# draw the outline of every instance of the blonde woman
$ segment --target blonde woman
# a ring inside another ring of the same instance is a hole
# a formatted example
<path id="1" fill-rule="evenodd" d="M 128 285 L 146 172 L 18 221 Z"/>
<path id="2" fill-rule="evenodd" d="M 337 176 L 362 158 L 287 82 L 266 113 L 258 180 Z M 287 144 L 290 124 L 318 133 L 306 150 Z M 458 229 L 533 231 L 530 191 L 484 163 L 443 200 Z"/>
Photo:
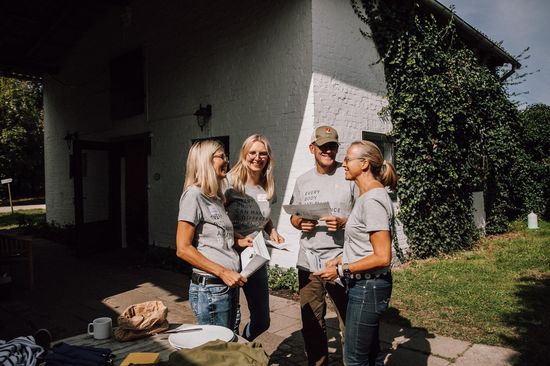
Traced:
<path id="1" fill-rule="evenodd" d="M 392 290 L 392 279 L 390 268 L 392 253 L 392 221 L 394 217 L 392 202 L 385 187 L 396 188 L 397 176 L 392 164 L 384 160 L 380 151 L 374 143 L 367 141 L 356 141 L 351 144 L 343 161 L 346 180 L 354 180 L 361 194 L 356 201 L 345 227 L 345 236 L 342 256 L 327 262 L 327 267 L 316 274 L 329 281 L 335 280 L 339 276 L 346 279 L 348 286 L 348 300 L 345 331 L 344 358 L 346 366 L 365 365 L 382 366 L 384 356 L 380 351 L 379 338 L 379 321 L 382 313 L 387 309 Z"/>
<path id="2" fill-rule="evenodd" d="M 243 143 L 240 152 L 238 161 L 234 168 L 228 173 L 228 186 L 225 192 L 227 212 L 233 224 L 236 238 L 241 238 L 258 233 L 262 236 L 264 231 L 274 243 L 283 243 L 284 239 L 276 230 L 270 218 L 271 206 L 275 201 L 275 192 L 273 174 L 273 161 L 271 147 L 268 140 L 262 135 L 256 134 L 248 137 Z M 244 328 L 243 335 L 247 340 L 252 340 L 269 328 L 270 322 L 267 266 L 264 266 L 252 275 L 243 288 L 250 312 L 250 321 Z"/>
<path id="3" fill-rule="evenodd" d="M 239 289 L 248 280 L 240 275 L 240 258 L 234 247 L 234 237 L 233 226 L 224 208 L 221 184 L 227 173 L 228 160 L 221 143 L 211 140 L 204 140 L 194 143 L 188 154 L 184 191 L 180 199 L 176 242 L 177 256 L 191 264 L 193 269 L 189 293 L 189 298 L 192 309 L 199 324 L 221 325 L 233 330 L 238 329 L 238 303 Z"/>

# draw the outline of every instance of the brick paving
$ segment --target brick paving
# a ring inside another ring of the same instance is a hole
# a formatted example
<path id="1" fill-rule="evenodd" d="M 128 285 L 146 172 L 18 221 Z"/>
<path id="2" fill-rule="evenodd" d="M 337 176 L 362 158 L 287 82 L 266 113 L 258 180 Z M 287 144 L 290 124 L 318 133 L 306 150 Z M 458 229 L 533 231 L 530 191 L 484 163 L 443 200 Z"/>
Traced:
<path id="1" fill-rule="evenodd" d="M 168 317 L 169 323 L 193 323 L 194 319 L 187 299 L 188 279 L 185 275 L 146 266 L 143 257 L 122 250 L 112 253 L 95 255 L 84 258 L 76 258 L 68 247 L 37 238 L 34 242 L 36 284 L 33 292 L 19 288 L 1 289 L 0 302 L 0 339 L 10 339 L 16 336 L 30 334 L 40 328 L 49 328 L 55 340 L 84 333 L 90 320 L 100 316 L 109 316 L 115 319 L 128 305 L 149 300 L 162 300 L 169 310 Z M 381 337 L 383 349 L 387 352 L 386 365 L 427 366 L 513 365 L 519 356 L 517 352 L 505 348 L 474 344 L 429 333 L 425 329 L 403 328 L 394 325 L 382 324 Z M 293 300 L 270 296 L 271 326 L 269 330 L 256 339 L 270 357 L 270 365 L 307 365 L 303 349 L 299 305 Z M 327 319 L 330 359 L 330 365 L 342 365 L 342 358 L 337 319 L 335 313 L 328 313 Z M 248 318 L 247 308 L 242 295 L 243 326 Z"/>

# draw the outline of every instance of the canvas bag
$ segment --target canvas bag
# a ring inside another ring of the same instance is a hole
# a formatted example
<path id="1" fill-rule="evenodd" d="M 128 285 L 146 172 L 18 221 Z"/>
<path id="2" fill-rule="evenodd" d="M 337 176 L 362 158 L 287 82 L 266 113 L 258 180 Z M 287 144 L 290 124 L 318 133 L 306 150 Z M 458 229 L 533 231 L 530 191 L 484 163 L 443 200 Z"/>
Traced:
<path id="1" fill-rule="evenodd" d="M 267 356 L 260 343 L 253 342 L 249 343 L 226 342 L 219 340 L 214 340 L 197 347 L 189 349 L 181 349 L 175 352 L 171 353 L 167 362 L 161 362 L 159 366 L 233 366 L 237 365 L 258 366 L 267 366 L 269 361 Z"/>
<path id="2" fill-rule="evenodd" d="M 125 309 L 123 313 L 117 318 L 118 327 L 114 329 L 114 338 L 120 342 L 133 340 L 146 337 L 152 335 L 165 331 L 170 327 L 167 318 L 168 308 L 160 301 L 149 301 L 147 302 L 131 305 Z"/>

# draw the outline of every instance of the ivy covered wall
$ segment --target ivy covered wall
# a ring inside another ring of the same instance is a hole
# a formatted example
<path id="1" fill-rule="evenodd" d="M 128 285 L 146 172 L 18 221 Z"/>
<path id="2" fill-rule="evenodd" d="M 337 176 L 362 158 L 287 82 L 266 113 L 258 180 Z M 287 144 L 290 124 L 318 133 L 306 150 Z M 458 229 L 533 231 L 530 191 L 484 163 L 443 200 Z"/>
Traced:
<path id="1" fill-rule="evenodd" d="M 529 189 L 529 175 L 521 167 L 526 158 L 515 137 L 520 127 L 519 112 L 511 101 L 497 72 L 483 65 L 474 52 L 462 43 L 453 24 L 440 24 L 431 16 L 417 11 L 418 5 L 413 1 L 397 1 L 351 0 L 352 5 L 358 16 L 369 26 L 370 32 L 363 33 L 374 40 L 385 69 L 389 104 L 385 112 L 391 117 L 395 142 L 395 163 L 400 176 L 398 194 L 401 205 L 400 218 L 404 225 L 413 256 L 422 258 L 472 247 L 479 235 L 473 223 L 472 192 L 484 190 L 487 216 L 486 232 L 491 233 L 506 232 L 510 220 L 526 213 L 537 200 L 537 195 Z"/>

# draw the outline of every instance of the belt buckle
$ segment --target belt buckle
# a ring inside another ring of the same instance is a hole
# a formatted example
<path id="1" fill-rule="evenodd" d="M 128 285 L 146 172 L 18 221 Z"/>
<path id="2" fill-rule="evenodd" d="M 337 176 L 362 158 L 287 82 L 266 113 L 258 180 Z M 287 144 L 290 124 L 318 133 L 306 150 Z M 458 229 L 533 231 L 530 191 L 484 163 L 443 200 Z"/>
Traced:
<path id="1" fill-rule="evenodd" d="M 206 286 L 207 282 L 206 284 L 207 280 L 207 277 L 203 275 L 200 275 L 200 283 L 202 286 Z"/>

